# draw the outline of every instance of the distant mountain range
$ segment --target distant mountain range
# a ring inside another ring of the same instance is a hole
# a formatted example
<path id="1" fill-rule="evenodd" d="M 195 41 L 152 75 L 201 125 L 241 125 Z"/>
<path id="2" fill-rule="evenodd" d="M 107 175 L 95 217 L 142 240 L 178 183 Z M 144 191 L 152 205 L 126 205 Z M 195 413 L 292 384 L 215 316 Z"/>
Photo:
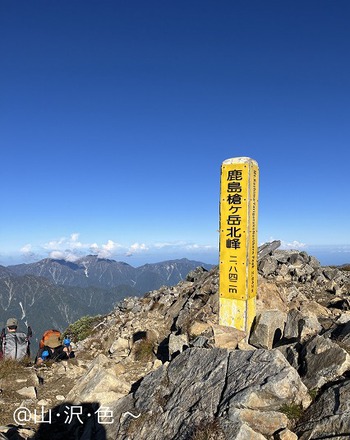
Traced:
<path id="1" fill-rule="evenodd" d="M 171 260 L 153 264 L 147 264 L 136 268 L 126 263 L 113 260 L 99 258 L 93 255 L 89 255 L 74 262 L 68 262 L 64 260 L 44 259 L 34 263 L 8 266 L 0 266 L 0 324 L 4 325 L 8 317 L 15 315 L 22 323 L 20 328 L 24 329 L 26 325 L 31 325 L 36 339 L 40 338 L 42 332 L 49 328 L 57 328 L 63 330 L 71 323 L 83 316 L 102 314 L 110 312 L 116 303 L 127 296 L 141 296 L 148 291 L 158 289 L 163 285 L 172 286 L 185 279 L 190 271 L 199 266 L 209 269 L 214 266 L 200 262 L 186 259 Z"/>

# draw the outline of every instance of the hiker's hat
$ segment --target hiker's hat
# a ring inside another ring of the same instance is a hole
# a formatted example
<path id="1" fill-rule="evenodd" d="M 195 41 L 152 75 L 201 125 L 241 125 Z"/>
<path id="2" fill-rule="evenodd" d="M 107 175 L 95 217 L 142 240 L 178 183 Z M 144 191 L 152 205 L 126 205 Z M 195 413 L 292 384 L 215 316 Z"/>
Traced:
<path id="1" fill-rule="evenodd" d="M 18 320 L 15 318 L 9 318 L 6 323 L 6 326 L 9 327 L 17 327 L 18 325 Z"/>
<path id="2" fill-rule="evenodd" d="M 55 348 L 61 346 L 62 344 L 62 343 L 58 335 L 52 335 L 48 337 L 48 338 L 45 342 L 45 346 L 47 346 L 51 348 Z"/>

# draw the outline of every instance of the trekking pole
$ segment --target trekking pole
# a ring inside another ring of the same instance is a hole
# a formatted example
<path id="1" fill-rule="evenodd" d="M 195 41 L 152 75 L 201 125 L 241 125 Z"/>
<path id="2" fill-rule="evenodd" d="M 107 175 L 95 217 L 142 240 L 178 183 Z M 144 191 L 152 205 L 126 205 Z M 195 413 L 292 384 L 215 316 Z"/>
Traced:
<path id="1" fill-rule="evenodd" d="M 0 359 L 2 359 L 4 354 L 3 349 L 3 343 L 5 336 L 5 328 L 3 328 L 0 335 Z"/>
<path id="2" fill-rule="evenodd" d="M 28 326 L 27 329 L 27 337 L 30 338 L 31 338 L 33 334 L 32 331 L 31 326 Z"/>
<path id="3" fill-rule="evenodd" d="M 27 355 L 30 359 L 30 338 L 32 337 L 33 333 L 30 325 L 29 327 L 28 325 L 27 330 L 27 339 L 28 343 L 27 350 Z"/>

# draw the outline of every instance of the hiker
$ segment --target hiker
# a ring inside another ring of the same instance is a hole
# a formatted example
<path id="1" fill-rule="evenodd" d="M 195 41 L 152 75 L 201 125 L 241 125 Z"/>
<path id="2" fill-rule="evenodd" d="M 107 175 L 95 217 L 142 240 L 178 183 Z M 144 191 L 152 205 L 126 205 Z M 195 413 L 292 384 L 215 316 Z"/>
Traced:
<path id="1" fill-rule="evenodd" d="M 9 333 L 15 333 L 17 330 L 18 324 L 18 320 L 15 318 L 9 318 L 6 323 L 7 331 Z"/>
<path id="2" fill-rule="evenodd" d="M 74 356 L 71 347 L 70 343 L 62 344 L 59 334 L 51 334 L 45 341 L 43 347 L 39 348 L 36 359 L 36 365 L 40 365 L 44 362 L 48 360 L 56 362 L 57 361 L 66 360 Z"/>
<path id="3" fill-rule="evenodd" d="M 30 358 L 30 337 L 32 336 L 32 332 L 29 326 L 27 334 L 17 331 L 18 325 L 18 320 L 15 318 L 9 318 L 6 323 L 6 329 L 7 330 L 3 329 L 0 336 L 0 358 L 9 359 L 22 360 L 26 357 Z"/>

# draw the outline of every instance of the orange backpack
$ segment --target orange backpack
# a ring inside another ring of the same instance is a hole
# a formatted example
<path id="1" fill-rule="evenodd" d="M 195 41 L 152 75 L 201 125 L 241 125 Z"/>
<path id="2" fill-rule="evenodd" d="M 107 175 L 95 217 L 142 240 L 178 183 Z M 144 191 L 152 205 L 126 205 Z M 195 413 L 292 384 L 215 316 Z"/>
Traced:
<path id="1" fill-rule="evenodd" d="M 59 338 L 61 338 L 61 332 L 57 330 L 53 329 L 51 329 L 46 331 L 45 331 L 39 343 L 39 347 L 40 349 L 44 347 L 46 344 L 46 342 L 50 336 L 56 336 Z"/>

